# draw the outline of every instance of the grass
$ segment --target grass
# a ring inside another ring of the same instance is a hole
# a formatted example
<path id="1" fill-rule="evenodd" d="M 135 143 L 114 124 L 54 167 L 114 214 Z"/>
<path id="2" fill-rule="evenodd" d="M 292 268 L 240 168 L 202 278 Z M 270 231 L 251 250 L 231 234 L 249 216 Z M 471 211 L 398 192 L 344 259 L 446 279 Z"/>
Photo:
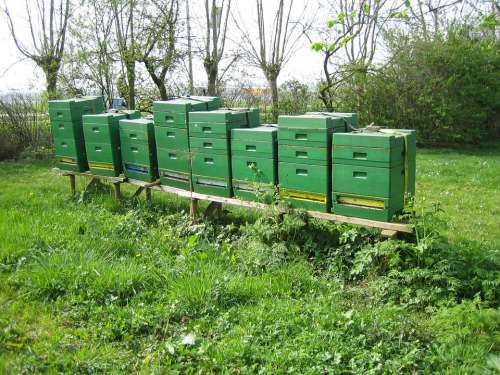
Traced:
<path id="1" fill-rule="evenodd" d="M 102 186 L 69 198 L 67 179 L 51 175 L 49 161 L 0 162 L 0 373 L 309 373 L 496 373 L 500 368 L 500 314 L 498 310 L 500 229 L 499 223 L 500 153 L 498 145 L 480 149 L 450 150 L 418 150 L 418 211 L 426 211 L 418 223 L 420 236 L 418 242 L 382 241 L 375 231 L 313 220 L 307 221 L 299 214 L 285 216 L 282 222 L 271 212 L 252 212 L 233 208 L 224 218 L 193 224 L 188 220 L 186 200 L 155 192 L 153 206 L 130 198 L 121 204 L 115 202 L 108 187 Z M 432 210 L 436 201 L 443 212 Z M 125 194 L 130 197 L 132 188 L 125 188 Z"/>

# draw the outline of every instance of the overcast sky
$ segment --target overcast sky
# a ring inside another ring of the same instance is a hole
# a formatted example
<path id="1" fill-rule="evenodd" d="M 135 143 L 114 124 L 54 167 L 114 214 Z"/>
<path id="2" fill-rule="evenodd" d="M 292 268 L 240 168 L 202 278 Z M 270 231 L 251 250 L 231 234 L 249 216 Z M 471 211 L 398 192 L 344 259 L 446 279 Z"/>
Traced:
<path id="1" fill-rule="evenodd" d="M 0 91 L 6 91 L 14 89 L 21 90 L 33 89 L 38 90 L 44 87 L 44 76 L 41 70 L 30 61 L 22 58 L 11 38 L 4 14 L 1 14 L 0 31 L 0 48 L 2 55 L 0 62 Z M 279 82 L 283 82 L 294 77 L 304 82 L 315 82 L 321 75 L 321 57 L 310 49 L 307 41 L 303 40 L 296 52 L 280 76 Z M 29 34 L 28 24 L 26 20 L 24 0 L 5 0 L 15 21 L 16 30 L 22 40 L 28 40 Z M 251 0 L 234 0 L 235 15 L 241 15 L 248 27 L 255 25 L 255 3 Z M 206 77 L 200 61 L 195 61 L 195 81 L 197 85 L 203 85 L 206 81 Z M 316 0 L 295 0 L 295 7 L 299 13 L 307 2 L 310 11 L 314 11 Z M 271 14 L 277 0 L 268 0 L 264 2 L 267 14 Z M 202 4 L 202 0 L 190 0 L 192 12 L 196 15 L 196 10 Z M 258 70 L 254 70 L 256 84 L 265 84 L 264 79 Z M 231 38 L 238 43 L 239 41 L 237 28 L 233 28 Z M 326 15 L 319 15 L 316 17 L 323 17 Z M 193 24 L 194 29 L 199 27 Z M 193 35 L 197 34 L 195 29 Z"/>

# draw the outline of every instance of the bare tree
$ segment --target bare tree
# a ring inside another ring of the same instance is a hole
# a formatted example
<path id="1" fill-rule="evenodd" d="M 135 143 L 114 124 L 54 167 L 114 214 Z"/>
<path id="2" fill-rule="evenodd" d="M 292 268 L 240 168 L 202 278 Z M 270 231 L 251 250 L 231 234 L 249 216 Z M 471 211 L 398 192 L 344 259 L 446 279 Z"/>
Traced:
<path id="1" fill-rule="evenodd" d="M 276 122 L 279 114 L 278 107 L 278 86 L 277 81 L 280 73 L 295 51 L 304 31 L 309 25 L 303 18 L 306 8 L 304 7 L 301 12 L 297 14 L 297 19 L 293 20 L 292 15 L 294 0 L 280 0 L 275 10 L 269 36 L 268 33 L 270 27 L 266 27 L 266 19 L 262 0 L 256 0 L 257 16 L 258 35 L 257 42 L 244 25 L 243 18 L 236 23 L 242 35 L 246 57 L 252 65 L 259 67 L 262 71 L 268 83 L 271 90 L 272 104 L 272 121 Z"/>
<path id="2" fill-rule="evenodd" d="M 177 26 L 179 11 L 179 0 L 150 0 L 141 2 L 141 9 L 138 15 L 138 27 L 136 39 L 137 49 L 137 60 L 144 63 L 146 69 L 153 82 L 157 87 L 162 100 L 168 99 L 166 84 L 167 73 L 172 70 L 174 64 L 179 56 L 176 46 L 177 33 L 178 31 Z"/>
<path id="3" fill-rule="evenodd" d="M 26 1 L 26 11 L 31 40 L 28 42 L 23 42 L 19 37 L 11 15 L 7 6 L 4 9 L 11 35 L 17 48 L 22 55 L 31 60 L 44 71 L 46 79 L 46 90 L 50 99 L 55 98 L 57 94 L 57 80 L 64 52 L 71 5 L 69 0 L 60 0 L 57 5 L 55 0 L 37 0 L 30 2 Z"/>
<path id="4" fill-rule="evenodd" d="M 216 0 L 205 0 L 205 11 L 206 29 L 203 52 L 203 64 L 207 75 L 208 85 L 207 87 L 209 95 L 217 95 L 217 85 L 219 81 L 224 74 L 236 60 L 238 56 L 236 54 L 224 69 L 222 73 L 219 72 L 220 68 L 220 63 L 224 56 L 225 51 L 229 17 L 231 10 L 231 0 L 223 0 L 219 2 Z"/>
<path id="5" fill-rule="evenodd" d="M 193 73 L 192 56 L 192 52 L 191 29 L 191 21 L 190 12 L 189 1 L 186 0 L 186 20 L 187 42 L 187 50 L 188 64 L 187 68 L 188 72 L 188 92 L 191 96 L 194 92 Z"/>
<path id="6" fill-rule="evenodd" d="M 114 95 L 114 85 L 116 58 L 116 49 L 113 26 L 113 11 L 109 8 L 108 3 L 102 0 L 88 0 L 85 7 L 79 16 L 74 16 L 69 29 L 71 37 L 67 52 L 64 59 L 60 77 L 62 84 L 75 93 L 85 93 L 86 88 L 97 89 L 104 98 L 109 106 Z"/>
<path id="7" fill-rule="evenodd" d="M 113 11 L 118 49 L 121 58 L 122 68 L 125 72 L 127 84 L 127 105 L 129 109 L 135 109 L 135 100 L 136 68 L 135 64 L 137 59 L 134 29 L 134 20 L 136 4 L 136 0 L 110 0 L 111 6 Z"/>

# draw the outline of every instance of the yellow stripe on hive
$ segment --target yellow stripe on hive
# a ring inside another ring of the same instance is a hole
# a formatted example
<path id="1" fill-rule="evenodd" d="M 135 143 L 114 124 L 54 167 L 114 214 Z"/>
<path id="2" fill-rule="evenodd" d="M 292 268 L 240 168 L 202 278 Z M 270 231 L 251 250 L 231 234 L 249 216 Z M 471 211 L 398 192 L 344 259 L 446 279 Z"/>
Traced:
<path id="1" fill-rule="evenodd" d="M 351 205 L 360 206 L 370 207 L 384 209 L 385 205 L 383 200 L 372 199 L 366 198 L 357 197 L 345 196 L 339 196 L 338 195 L 337 200 L 338 203 Z"/>
<path id="2" fill-rule="evenodd" d="M 91 168 L 102 169 L 106 169 L 113 170 L 114 168 L 112 164 L 110 163 L 89 163 L 89 167 Z"/>
<path id="3" fill-rule="evenodd" d="M 59 161 L 60 163 L 67 164 L 76 165 L 76 161 L 75 161 L 72 159 L 64 158 L 60 158 Z"/>
<path id="4" fill-rule="evenodd" d="M 279 192 L 281 197 L 286 197 L 303 200 L 314 201 L 325 203 L 327 202 L 327 199 L 325 195 L 321 194 L 307 192 L 299 191 L 287 190 L 283 190 Z"/>

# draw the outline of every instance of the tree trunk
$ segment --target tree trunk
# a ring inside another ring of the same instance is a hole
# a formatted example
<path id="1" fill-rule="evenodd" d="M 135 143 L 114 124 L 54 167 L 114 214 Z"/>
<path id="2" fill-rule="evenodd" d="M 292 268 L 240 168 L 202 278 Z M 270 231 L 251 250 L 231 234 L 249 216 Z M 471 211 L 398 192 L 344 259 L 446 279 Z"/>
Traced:
<path id="1" fill-rule="evenodd" d="M 43 68 L 46 78 L 46 87 L 48 98 L 49 100 L 56 99 L 57 97 L 57 79 L 59 67 L 58 65 L 54 66 L 46 67 Z"/>
<path id="2" fill-rule="evenodd" d="M 156 86 L 159 92 L 161 100 L 167 100 L 167 91 L 165 83 L 165 75 L 158 76 L 156 73 L 153 65 L 149 59 L 144 59 L 143 61 L 146 68 L 153 82 Z"/>
<path id="3" fill-rule="evenodd" d="M 210 96 L 216 96 L 217 94 L 217 82 L 218 70 L 216 65 L 212 64 L 205 64 L 205 69 L 207 73 L 208 84 L 207 88 L 209 97 Z"/>
<path id="4" fill-rule="evenodd" d="M 127 102 L 128 108 L 132 110 L 135 109 L 135 61 L 129 61 L 126 65 L 127 82 L 128 94 Z"/>
<path id="5" fill-rule="evenodd" d="M 277 76 L 272 76 L 267 79 L 271 90 L 272 104 L 272 123 L 277 123 L 278 120 L 279 110 L 278 91 L 277 80 Z"/>
<path id="6" fill-rule="evenodd" d="M 188 56 L 188 91 L 189 95 L 194 95 L 193 78 L 192 53 L 191 40 L 191 21 L 190 14 L 189 1 L 186 1 L 186 11 L 187 33 L 187 46 L 188 52 L 187 50 Z"/>

